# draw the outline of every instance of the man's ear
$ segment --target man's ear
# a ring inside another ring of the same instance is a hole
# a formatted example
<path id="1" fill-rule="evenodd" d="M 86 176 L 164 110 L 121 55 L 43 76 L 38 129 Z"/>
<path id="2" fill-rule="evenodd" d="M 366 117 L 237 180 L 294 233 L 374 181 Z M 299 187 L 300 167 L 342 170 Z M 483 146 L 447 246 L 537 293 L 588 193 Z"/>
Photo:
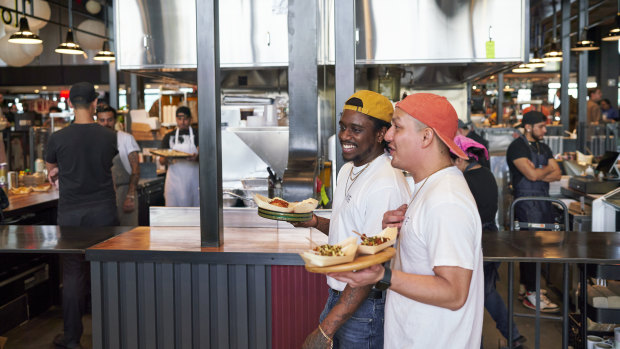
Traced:
<path id="1" fill-rule="evenodd" d="M 422 147 L 424 148 L 432 144 L 435 135 L 434 131 L 430 128 L 427 127 L 422 131 L 423 133 Z"/>

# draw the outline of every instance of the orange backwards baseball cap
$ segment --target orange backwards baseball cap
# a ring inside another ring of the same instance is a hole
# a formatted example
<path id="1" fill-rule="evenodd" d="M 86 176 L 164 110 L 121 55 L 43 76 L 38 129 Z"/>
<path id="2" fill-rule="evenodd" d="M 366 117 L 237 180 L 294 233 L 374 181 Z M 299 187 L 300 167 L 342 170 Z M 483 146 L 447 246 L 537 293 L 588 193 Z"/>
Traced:
<path id="1" fill-rule="evenodd" d="M 450 149 L 454 154 L 463 159 L 468 160 L 468 156 L 457 146 L 453 140 L 456 134 L 458 126 L 458 117 L 456 112 L 452 105 L 445 97 L 429 93 L 416 93 L 408 96 L 404 99 L 396 104 L 396 107 L 401 109 L 411 116 L 434 130 L 439 137 Z"/>
<path id="2" fill-rule="evenodd" d="M 352 95 L 345 103 L 343 110 L 352 110 L 386 122 L 391 124 L 391 121 L 394 109 L 389 99 L 381 94 L 367 90 L 360 90 Z"/>

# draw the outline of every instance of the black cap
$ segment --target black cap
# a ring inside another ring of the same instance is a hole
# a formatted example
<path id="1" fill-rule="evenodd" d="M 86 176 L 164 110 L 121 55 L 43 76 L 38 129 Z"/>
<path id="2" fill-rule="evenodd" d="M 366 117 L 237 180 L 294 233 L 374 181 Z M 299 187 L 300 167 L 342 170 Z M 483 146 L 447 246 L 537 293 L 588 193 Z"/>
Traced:
<path id="1" fill-rule="evenodd" d="M 542 122 L 546 122 L 546 116 L 542 113 L 538 111 L 530 111 L 526 113 L 523 116 L 521 124 L 524 125 L 528 124 L 533 125 Z"/>
<path id="2" fill-rule="evenodd" d="M 186 117 L 191 118 L 191 112 L 189 108 L 185 106 L 180 106 L 182 107 L 178 107 L 176 111 L 176 117 Z"/>
<path id="3" fill-rule="evenodd" d="M 94 87 L 91 83 L 87 82 L 81 82 L 73 85 L 70 90 L 70 94 L 69 98 L 72 104 L 87 104 L 93 101 L 98 97 L 98 93 L 95 91 Z"/>
<path id="4" fill-rule="evenodd" d="M 466 123 L 459 119 L 458 122 L 458 127 L 461 129 L 469 129 L 469 123 Z"/>

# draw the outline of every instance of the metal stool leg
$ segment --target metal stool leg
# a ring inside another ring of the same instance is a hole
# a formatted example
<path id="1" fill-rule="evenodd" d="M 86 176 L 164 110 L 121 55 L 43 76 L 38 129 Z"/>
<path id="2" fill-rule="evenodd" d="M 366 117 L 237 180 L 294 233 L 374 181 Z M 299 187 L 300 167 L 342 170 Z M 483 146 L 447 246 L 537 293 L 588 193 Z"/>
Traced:
<path id="1" fill-rule="evenodd" d="M 536 302 L 535 325 L 535 348 L 538 349 L 540 348 L 540 298 L 541 294 L 540 290 L 541 268 L 541 263 L 536 261 Z"/>
<path id="2" fill-rule="evenodd" d="M 508 262 L 508 348 L 511 349 L 513 348 L 513 330 L 512 332 L 513 324 L 513 290 L 514 268 L 514 262 L 510 261 L 512 262 Z"/>

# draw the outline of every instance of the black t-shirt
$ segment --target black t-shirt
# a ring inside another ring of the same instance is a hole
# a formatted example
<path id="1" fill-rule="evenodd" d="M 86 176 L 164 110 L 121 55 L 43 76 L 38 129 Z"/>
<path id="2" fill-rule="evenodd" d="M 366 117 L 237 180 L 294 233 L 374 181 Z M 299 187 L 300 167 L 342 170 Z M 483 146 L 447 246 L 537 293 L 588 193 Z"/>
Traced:
<path id="1" fill-rule="evenodd" d="M 106 200 L 115 200 L 116 196 L 111 173 L 112 159 L 118 152 L 116 135 L 114 131 L 95 123 L 89 124 L 72 124 L 52 134 L 48 141 L 46 152 L 46 162 L 57 164 L 59 169 L 59 187 L 60 191 L 59 206 L 71 206 Z"/>
<path id="2" fill-rule="evenodd" d="M 516 138 L 509 146 L 506 153 L 506 156 L 511 176 L 511 182 L 514 187 L 524 177 L 514 164 L 514 160 L 521 158 L 531 159 L 531 152 L 534 151 L 539 154 L 543 154 L 548 159 L 553 159 L 553 155 L 551 149 L 547 144 L 540 142 L 532 142 L 526 143 L 523 138 Z"/>
<path id="3" fill-rule="evenodd" d="M 495 216 L 498 209 L 498 188 L 494 177 L 490 170 L 484 167 L 464 172 L 464 176 L 476 202 L 481 219 L 482 224 L 495 222 Z"/>
<path id="4" fill-rule="evenodd" d="M 170 147 L 170 139 L 172 138 L 174 143 L 174 141 L 177 129 L 173 129 L 173 130 L 167 133 L 164 137 L 162 141 L 162 146 L 161 144 L 162 149 L 169 149 Z M 187 130 L 179 130 L 179 143 L 183 143 L 185 138 L 189 138 L 187 137 L 181 137 L 184 136 L 189 136 L 189 129 L 185 129 Z M 194 142 L 196 147 L 200 146 L 199 145 L 199 141 L 198 134 L 196 129 L 192 127 L 192 129 L 194 136 Z"/>

